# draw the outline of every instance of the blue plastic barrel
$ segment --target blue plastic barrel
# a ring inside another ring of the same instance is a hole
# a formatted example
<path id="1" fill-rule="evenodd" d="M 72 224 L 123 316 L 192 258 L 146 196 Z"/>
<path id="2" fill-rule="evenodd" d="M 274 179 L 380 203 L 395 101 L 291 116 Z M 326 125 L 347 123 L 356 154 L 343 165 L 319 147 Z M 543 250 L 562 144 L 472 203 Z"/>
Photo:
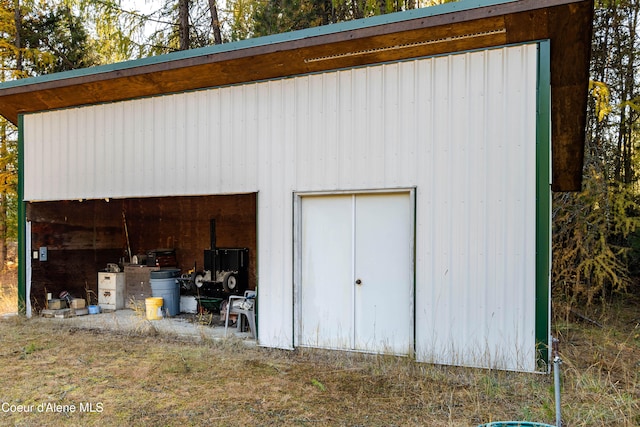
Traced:
<path id="1" fill-rule="evenodd" d="M 164 312 L 168 316 L 174 316 L 180 313 L 180 286 L 177 279 L 180 275 L 180 269 L 160 269 L 162 270 L 150 271 L 150 283 L 153 297 L 162 297 L 163 299 Z"/>

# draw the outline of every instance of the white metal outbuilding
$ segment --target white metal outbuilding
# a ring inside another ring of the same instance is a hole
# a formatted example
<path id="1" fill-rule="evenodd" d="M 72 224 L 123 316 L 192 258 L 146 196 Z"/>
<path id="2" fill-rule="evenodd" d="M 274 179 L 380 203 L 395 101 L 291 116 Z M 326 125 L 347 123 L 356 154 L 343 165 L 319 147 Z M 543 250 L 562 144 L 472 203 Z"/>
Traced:
<path id="1" fill-rule="evenodd" d="M 536 372 L 549 337 L 550 188 L 552 183 L 552 39 L 526 36 L 518 41 L 324 69 L 202 88 L 34 110 L 20 113 L 24 202 L 90 199 L 257 193 L 257 262 L 260 346 L 285 348 L 300 346 L 412 355 L 419 361 Z M 508 17 L 520 6 L 536 11 L 568 6 L 591 7 L 589 2 L 557 1 L 535 6 L 526 1 L 462 2 L 419 12 L 424 20 L 503 7 Z M 415 12 L 385 18 L 392 24 L 415 18 Z M 369 28 L 366 20 L 353 25 Z"/>

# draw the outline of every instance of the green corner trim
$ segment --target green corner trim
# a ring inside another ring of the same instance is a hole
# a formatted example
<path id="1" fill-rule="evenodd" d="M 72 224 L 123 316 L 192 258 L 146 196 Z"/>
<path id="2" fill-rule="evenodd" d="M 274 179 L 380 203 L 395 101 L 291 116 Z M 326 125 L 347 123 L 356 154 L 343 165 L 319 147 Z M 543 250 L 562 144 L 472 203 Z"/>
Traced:
<path id="1" fill-rule="evenodd" d="M 18 224 L 18 300 L 18 312 L 21 314 L 26 314 L 26 304 L 27 300 L 26 289 L 26 255 L 25 251 L 26 247 L 26 212 L 24 200 L 24 117 L 21 113 L 18 117 L 18 201 L 17 212 L 18 216 L 17 220 Z"/>
<path id="2" fill-rule="evenodd" d="M 535 304 L 535 334 L 538 364 L 541 369 L 548 370 L 549 364 L 550 305 L 551 228 L 551 88 L 550 57 L 550 44 L 548 40 L 539 42 L 538 79 L 536 153 L 536 277 Z"/>

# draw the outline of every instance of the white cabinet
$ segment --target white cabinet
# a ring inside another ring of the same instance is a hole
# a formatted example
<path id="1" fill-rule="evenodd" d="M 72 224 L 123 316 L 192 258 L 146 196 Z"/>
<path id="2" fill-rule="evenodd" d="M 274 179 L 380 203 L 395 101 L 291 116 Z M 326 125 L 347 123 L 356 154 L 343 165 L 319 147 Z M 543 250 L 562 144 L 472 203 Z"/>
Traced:
<path id="1" fill-rule="evenodd" d="M 124 272 L 117 273 L 103 272 L 98 272 L 98 303 L 102 310 L 116 310 L 125 308 L 125 277 Z"/>

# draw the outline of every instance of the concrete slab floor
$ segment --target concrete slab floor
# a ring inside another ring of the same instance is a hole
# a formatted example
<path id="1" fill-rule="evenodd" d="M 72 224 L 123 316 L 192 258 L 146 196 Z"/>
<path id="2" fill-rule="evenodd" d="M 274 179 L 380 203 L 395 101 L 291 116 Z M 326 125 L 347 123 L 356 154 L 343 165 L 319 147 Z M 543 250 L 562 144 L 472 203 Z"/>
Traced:
<path id="1" fill-rule="evenodd" d="M 187 338 L 199 341 L 208 339 L 215 340 L 225 339 L 224 320 L 221 327 L 219 316 L 215 315 L 211 318 L 207 315 L 203 315 L 202 322 L 199 322 L 198 315 L 181 314 L 171 318 L 164 318 L 157 320 L 147 320 L 145 312 L 129 309 L 64 318 L 57 318 L 33 317 L 31 321 L 49 323 L 56 322 L 66 326 L 82 329 L 111 331 L 138 334 L 147 334 L 151 331 L 156 331 L 160 334 L 182 338 Z M 248 332 L 238 332 L 236 326 L 230 325 L 228 329 L 228 337 L 234 337 L 244 340 L 247 345 L 256 345 L 255 341 Z"/>

